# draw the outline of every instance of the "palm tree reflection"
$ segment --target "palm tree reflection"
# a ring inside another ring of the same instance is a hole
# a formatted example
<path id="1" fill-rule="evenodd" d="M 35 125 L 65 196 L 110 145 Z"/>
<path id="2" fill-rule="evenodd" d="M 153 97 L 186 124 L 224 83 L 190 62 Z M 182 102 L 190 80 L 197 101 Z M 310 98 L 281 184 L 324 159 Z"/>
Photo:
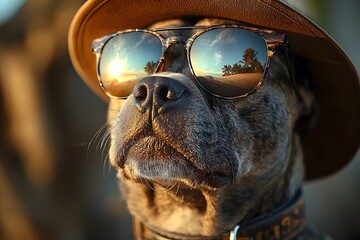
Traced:
<path id="1" fill-rule="evenodd" d="M 242 56 L 242 60 L 232 65 L 224 65 L 222 69 L 222 72 L 223 76 L 227 76 L 232 75 L 244 73 L 262 73 L 264 70 L 264 65 L 266 64 L 262 64 L 259 62 L 257 57 L 258 51 L 256 51 L 252 48 L 247 48 L 244 52 Z"/>

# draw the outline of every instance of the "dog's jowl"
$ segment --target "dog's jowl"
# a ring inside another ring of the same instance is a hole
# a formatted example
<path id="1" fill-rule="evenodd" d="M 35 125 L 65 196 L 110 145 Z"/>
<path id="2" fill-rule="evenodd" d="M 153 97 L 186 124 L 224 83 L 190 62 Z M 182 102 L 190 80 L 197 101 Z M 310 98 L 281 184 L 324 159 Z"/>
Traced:
<path id="1" fill-rule="evenodd" d="M 111 165 L 117 170 L 121 189 L 133 218 L 136 239 L 323 239 L 323 235 L 310 230 L 306 223 L 302 187 L 303 181 L 324 176 L 334 172 L 349 162 L 358 148 L 360 139 L 359 118 L 360 91 L 358 77 L 346 55 L 321 29 L 295 10 L 280 2 L 274 1 L 262 5 L 263 1 L 232 1 L 222 4 L 218 1 L 209 1 L 208 5 L 171 1 L 176 7 L 146 5 L 140 16 L 128 9 L 138 9 L 140 1 L 128 1 L 124 6 L 116 1 L 89 0 L 75 18 L 70 33 L 70 51 L 75 67 L 92 88 L 109 101 L 108 130 L 111 142 L 109 156 Z M 335 79 L 340 73 L 343 78 L 342 86 L 350 94 L 342 100 L 344 108 L 337 108 L 340 96 L 336 97 L 339 82 Z M 346 147 L 338 143 L 341 137 L 350 136 L 349 132 L 353 133 Z M 347 124 L 339 124 L 339 110 L 343 117 L 348 117 Z M 332 43 L 324 46 L 319 42 L 321 38 Z M 280 24 L 295 19 L 294 25 Z M 330 136 L 325 129 L 336 129 Z M 313 52 L 305 48 L 306 43 L 311 45 Z M 205 18 L 199 16 L 215 16 L 219 18 Z M 323 153 L 324 146 L 331 151 Z M 326 75 L 326 85 L 321 78 Z M 118 20 L 108 21 L 110 16 Z M 92 44 L 92 49 L 84 48 Z M 334 59 L 328 61 L 330 54 Z"/>

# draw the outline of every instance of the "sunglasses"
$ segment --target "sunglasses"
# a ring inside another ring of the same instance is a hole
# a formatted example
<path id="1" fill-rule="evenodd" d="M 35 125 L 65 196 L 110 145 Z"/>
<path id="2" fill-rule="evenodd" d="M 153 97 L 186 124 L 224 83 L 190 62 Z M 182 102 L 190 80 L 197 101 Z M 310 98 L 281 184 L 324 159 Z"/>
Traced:
<path id="1" fill-rule="evenodd" d="M 197 84 L 212 96 L 228 99 L 242 98 L 256 91 L 261 85 L 275 50 L 285 44 L 285 34 L 273 31 L 236 25 L 218 25 L 209 27 L 184 27 L 149 30 L 134 29 L 117 32 L 95 40 L 92 47 L 97 59 L 97 73 L 100 85 L 108 97 L 125 98 L 131 94 L 138 81 L 148 76 L 163 71 L 161 66 L 165 59 L 164 54 L 168 47 L 174 44 L 182 44 L 186 48 L 188 64 Z"/>

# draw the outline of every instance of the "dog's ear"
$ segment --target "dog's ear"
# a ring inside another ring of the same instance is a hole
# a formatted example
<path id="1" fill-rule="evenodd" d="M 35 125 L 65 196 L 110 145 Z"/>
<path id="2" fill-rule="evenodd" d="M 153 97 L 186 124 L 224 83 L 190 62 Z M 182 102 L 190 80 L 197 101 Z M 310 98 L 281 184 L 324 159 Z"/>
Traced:
<path id="1" fill-rule="evenodd" d="M 319 106 L 316 100 L 313 87 L 311 84 L 311 80 L 306 61 L 299 57 L 293 55 L 293 68 L 290 70 L 293 71 L 293 76 L 296 90 L 299 100 L 299 115 L 296 128 L 301 131 L 308 131 L 312 129 L 315 124 L 319 111 Z"/>
<path id="2" fill-rule="evenodd" d="M 291 89 L 293 89 L 297 99 L 297 109 L 296 113 L 297 117 L 295 129 L 302 132 L 306 132 L 312 129 L 315 124 L 318 113 L 319 108 L 315 98 L 314 89 L 311 83 L 311 74 L 309 73 L 308 62 L 302 58 L 292 53 L 290 45 L 286 44 L 281 48 L 276 51 L 276 56 L 281 59 L 284 64 L 285 62 L 288 73 L 287 77 L 290 81 L 286 82 Z"/>
<path id="3" fill-rule="evenodd" d="M 314 94 L 312 90 L 308 85 L 304 84 L 297 84 L 298 93 L 300 100 L 300 112 L 299 117 L 297 123 L 297 129 L 301 130 L 302 131 L 308 131 L 312 129 L 315 124 L 318 115 L 319 109 L 318 105 L 315 98 Z M 302 79 L 302 81 L 307 81 L 307 79 Z"/>

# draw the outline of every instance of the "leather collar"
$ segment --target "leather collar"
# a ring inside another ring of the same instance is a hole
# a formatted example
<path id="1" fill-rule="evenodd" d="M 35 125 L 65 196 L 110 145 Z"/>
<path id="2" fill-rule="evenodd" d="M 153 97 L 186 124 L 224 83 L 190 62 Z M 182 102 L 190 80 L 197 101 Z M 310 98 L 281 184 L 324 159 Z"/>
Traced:
<path id="1" fill-rule="evenodd" d="M 247 222 L 243 222 L 235 226 L 233 230 L 227 233 L 215 238 L 203 236 L 188 235 L 184 235 L 176 233 L 168 232 L 162 230 L 147 226 L 136 219 L 134 221 L 134 228 L 137 239 L 144 240 L 216 240 L 214 239 L 223 240 L 227 239 L 234 240 L 262 240 L 271 239 L 275 240 L 290 239 L 300 235 L 306 227 L 304 200 L 300 189 L 289 202 L 277 208 L 273 211 L 256 218 Z"/>

